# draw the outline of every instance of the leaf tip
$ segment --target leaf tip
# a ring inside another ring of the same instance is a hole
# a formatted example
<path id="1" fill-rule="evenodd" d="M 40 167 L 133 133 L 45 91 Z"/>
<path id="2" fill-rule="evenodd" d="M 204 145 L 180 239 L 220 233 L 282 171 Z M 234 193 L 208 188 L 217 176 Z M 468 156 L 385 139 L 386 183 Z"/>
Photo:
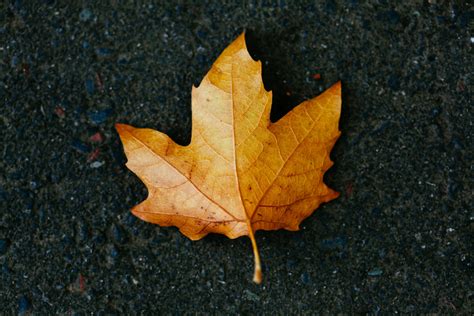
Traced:
<path id="1" fill-rule="evenodd" d="M 126 131 L 130 129 L 130 126 L 126 124 L 119 123 L 115 123 L 115 128 L 119 134 L 121 134 Z"/>
<path id="2" fill-rule="evenodd" d="M 341 86 L 342 88 L 341 80 L 338 81 L 329 88 L 330 92 L 338 96 L 341 96 Z"/>
<path id="3" fill-rule="evenodd" d="M 327 202 L 331 201 L 332 200 L 336 199 L 340 196 L 340 192 L 330 189 L 330 194 L 329 192 Z"/>
<path id="4" fill-rule="evenodd" d="M 253 60 L 250 55 L 248 51 L 245 35 L 245 32 L 243 32 L 235 41 L 237 45 L 247 52 L 248 56 Z"/>

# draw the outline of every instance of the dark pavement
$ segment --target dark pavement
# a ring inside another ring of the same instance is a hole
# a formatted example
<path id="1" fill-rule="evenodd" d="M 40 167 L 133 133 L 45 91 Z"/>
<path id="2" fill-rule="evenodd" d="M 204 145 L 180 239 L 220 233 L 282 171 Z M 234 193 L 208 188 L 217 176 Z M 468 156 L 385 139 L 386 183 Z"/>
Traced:
<path id="1" fill-rule="evenodd" d="M 472 107 L 474 26 L 472 5 L 465 1 L 320 1 L 294 5 L 292 1 L 250 1 L 246 5 L 199 1 L 168 4 L 134 4 L 123 1 L 13 1 L 0 3 L 0 263 L 0 314 L 125 314 L 162 312 L 168 314 L 196 313 L 265 314 L 306 313 L 386 313 L 448 313 L 473 314 L 473 305 L 473 123 Z M 331 156 L 336 163 L 325 178 L 331 187 L 341 192 L 341 197 L 323 206 L 303 223 L 301 232 L 257 232 L 264 268 L 264 281 L 261 287 L 252 283 L 253 260 L 249 238 L 231 240 L 215 235 L 193 243 L 173 228 L 162 228 L 135 219 L 128 210 L 146 197 L 144 185 L 124 166 L 125 158 L 113 123 L 120 122 L 162 130 L 182 145 L 190 141 L 190 96 L 192 84 L 198 84 L 220 52 L 245 29 L 251 55 L 263 61 L 265 87 L 274 91 L 273 117 L 274 121 L 304 99 L 314 97 L 339 79 L 343 83 L 342 135 Z"/>

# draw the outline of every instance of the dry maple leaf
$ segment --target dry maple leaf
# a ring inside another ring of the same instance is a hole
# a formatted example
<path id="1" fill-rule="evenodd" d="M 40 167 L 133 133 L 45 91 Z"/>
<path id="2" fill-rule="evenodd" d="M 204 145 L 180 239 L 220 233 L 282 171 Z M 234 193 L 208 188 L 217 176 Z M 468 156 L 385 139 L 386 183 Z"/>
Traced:
<path id="1" fill-rule="evenodd" d="M 254 253 L 255 265 L 254 281 L 259 284 L 262 280 L 260 259 L 254 235 L 255 231 L 284 229 L 298 231 L 300 222 L 307 217 L 322 203 L 335 199 L 339 195 L 323 183 L 323 174 L 331 167 L 330 152 L 340 133 L 338 128 L 341 106 L 341 91 L 340 82 L 335 84 L 318 97 L 303 102 L 274 124 L 270 120 L 272 94 L 264 88 L 261 75 L 261 62 L 253 60 L 248 54 L 243 33 L 218 58 L 199 86 L 192 89 L 192 142 L 187 146 L 178 145 L 165 134 L 151 129 L 140 129 L 124 124 L 116 124 L 128 160 L 127 165 L 145 184 L 148 190 L 148 198 L 132 209 L 133 214 L 143 220 L 164 226 L 177 226 L 184 235 L 193 240 L 201 239 L 209 233 L 221 233 L 232 239 L 246 235 L 250 237 Z"/>

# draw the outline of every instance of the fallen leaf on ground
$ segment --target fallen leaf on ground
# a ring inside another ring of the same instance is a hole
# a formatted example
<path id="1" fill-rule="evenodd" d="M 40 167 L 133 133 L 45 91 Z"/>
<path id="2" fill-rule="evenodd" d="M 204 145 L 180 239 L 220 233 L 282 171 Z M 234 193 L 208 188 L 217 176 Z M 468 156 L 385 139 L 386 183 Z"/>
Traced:
<path id="1" fill-rule="evenodd" d="M 255 238 L 256 230 L 298 230 L 300 222 L 307 217 L 322 203 L 336 198 L 338 194 L 323 183 L 323 175 L 333 164 L 329 154 L 340 133 L 338 128 L 341 106 L 341 87 L 339 81 L 319 96 L 301 103 L 277 122 L 269 121 L 273 94 L 265 89 L 262 82 L 261 61 L 255 61 L 248 54 L 243 33 L 218 58 L 199 86 L 192 89 L 192 130 L 191 143 L 187 146 L 178 145 L 165 134 L 151 129 L 142 129 L 123 124 L 116 124 L 128 160 L 127 165 L 144 183 L 149 191 L 147 199 L 132 209 L 133 214 L 143 220 L 163 226 L 176 226 L 185 235 L 195 241 L 210 233 L 221 233 L 232 239 L 246 235 L 251 239 L 255 262 L 254 281 L 259 284 L 262 279 L 260 258 Z"/>

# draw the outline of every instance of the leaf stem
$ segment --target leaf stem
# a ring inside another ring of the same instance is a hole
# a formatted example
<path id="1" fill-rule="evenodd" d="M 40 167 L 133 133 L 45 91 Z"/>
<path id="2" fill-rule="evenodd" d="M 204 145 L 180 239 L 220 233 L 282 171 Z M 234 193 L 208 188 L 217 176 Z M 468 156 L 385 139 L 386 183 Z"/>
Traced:
<path id="1" fill-rule="evenodd" d="M 249 236 L 251 240 L 254 256 L 254 263 L 255 267 L 254 272 L 253 282 L 260 284 L 262 281 L 262 274 L 260 257 L 257 245 L 252 227 L 251 228 L 249 224 Z"/>

